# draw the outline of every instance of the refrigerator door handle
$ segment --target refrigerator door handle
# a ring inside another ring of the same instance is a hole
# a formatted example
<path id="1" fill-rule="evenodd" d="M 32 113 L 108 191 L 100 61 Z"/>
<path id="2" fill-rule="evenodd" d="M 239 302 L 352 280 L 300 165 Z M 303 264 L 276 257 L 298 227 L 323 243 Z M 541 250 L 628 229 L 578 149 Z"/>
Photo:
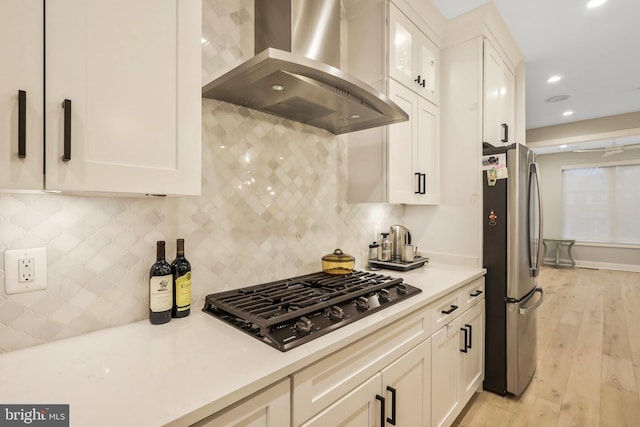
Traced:
<path id="1" fill-rule="evenodd" d="M 542 205 L 537 164 L 533 161 L 530 165 L 529 175 L 528 202 L 529 206 L 527 219 L 529 228 L 529 237 L 530 273 L 532 277 L 537 277 L 539 273 L 543 247 L 543 230 Z M 537 238 L 536 247 L 533 249 L 531 238 Z M 535 230 L 533 227 L 537 225 L 537 236 L 532 235 Z M 537 208 L 535 213 L 531 211 L 533 207 Z M 532 224 L 534 220 L 537 220 L 537 224 Z"/>
<path id="2" fill-rule="evenodd" d="M 540 298 L 532 305 L 527 307 L 520 307 L 518 311 L 520 315 L 526 315 L 534 311 L 542 304 L 544 297 L 543 289 L 541 288 L 536 288 L 529 299 L 532 299 L 535 293 L 539 293 L 540 294 Z"/>

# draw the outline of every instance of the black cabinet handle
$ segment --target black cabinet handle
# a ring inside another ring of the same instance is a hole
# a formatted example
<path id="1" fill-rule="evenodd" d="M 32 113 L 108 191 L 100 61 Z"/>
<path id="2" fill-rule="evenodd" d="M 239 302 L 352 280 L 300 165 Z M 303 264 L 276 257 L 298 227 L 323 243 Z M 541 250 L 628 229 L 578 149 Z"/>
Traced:
<path id="1" fill-rule="evenodd" d="M 413 80 L 419 84 L 419 85 L 421 84 L 421 80 L 422 80 L 420 75 L 418 75 L 416 79 Z"/>
<path id="2" fill-rule="evenodd" d="M 417 177 L 417 183 L 416 181 L 417 187 L 417 191 L 414 192 L 414 194 L 426 194 L 426 174 L 425 174 L 417 172 L 413 174 Z"/>
<path id="3" fill-rule="evenodd" d="M 471 298 L 472 297 L 476 297 L 482 294 L 484 292 L 481 290 L 477 290 L 472 293 L 470 293 Z"/>
<path id="4" fill-rule="evenodd" d="M 386 389 L 391 392 L 392 396 L 392 407 L 391 411 L 392 413 L 390 418 L 386 418 L 386 421 L 390 424 L 395 426 L 396 424 L 396 389 L 390 386 L 387 386 Z"/>
<path id="5" fill-rule="evenodd" d="M 503 136 L 501 140 L 504 143 L 508 142 L 508 124 L 505 123 L 501 124 L 501 125 L 503 133 Z"/>
<path id="6" fill-rule="evenodd" d="M 62 104 L 64 111 L 64 124 L 63 143 L 64 141 L 62 160 L 66 162 L 67 161 L 71 160 L 71 100 L 65 99 Z"/>
<path id="7" fill-rule="evenodd" d="M 446 315 L 450 314 L 459 308 L 455 305 L 451 305 L 451 308 L 448 310 L 442 310 L 442 312 L 441 313 Z"/>
<path id="8" fill-rule="evenodd" d="M 26 158 L 26 91 L 20 89 L 18 92 L 18 158 Z"/>
<path id="9" fill-rule="evenodd" d="M 380 422 L 380 426 L 383 427 L 385 424 L 386 417 L 385 414 L 385 398 L 379 395 L 376 395 L 376 399 L 381 402 L 381 409 Z"/>
<path id="10" fill-rule="evenodd" d="M 466 353 L 467 353 L 468 345 L 468 330 L 465 328 L 460 328 L 460 329 L 464 334 L 464 348 L 460 349 L 461 352 Z"/>
<path id="11" fill-rule="evenodd" d="M 467 346 L 470 350 L 472 347 L 472 325 L 468 324 L 465 324 L 465 328 L 468 328 L 469 332 L 468 335 L 468 342 Z"/>

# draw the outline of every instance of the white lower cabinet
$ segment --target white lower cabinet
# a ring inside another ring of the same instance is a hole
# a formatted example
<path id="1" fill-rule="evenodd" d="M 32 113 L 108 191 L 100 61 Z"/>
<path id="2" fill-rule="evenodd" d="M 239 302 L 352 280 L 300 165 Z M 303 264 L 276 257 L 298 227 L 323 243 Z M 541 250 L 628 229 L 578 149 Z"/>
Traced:
<path id="1" fill-rule="evenodd" d="M 333 426 L 356 427 L 369 427 L 380 426 L 380 402 L 376 399 L 381 387 L 381 374 L 377 374 L 347 394 L 342 398 L 322 412 L 308 421 L 301 425 L 305 427 L 322 427 Z"/>
<path id="2" fill-rule="evenodd" d="M 290 381 L 286 379 L 220 412 L 214 414 L 192 425 L 192 427 L 290 427 Z"/>
<path id="3" fill-rule="evenodd" d="M 431 337 L 411 351 L 382 371 L 383 388 L 382 395 L 385 399 L 386 419 L 389 424 L 401 427 L 422 426 L 430 426 L 431 376 Z"/>
<path id="4" fill-rule="evenodd" d="M 432 390 L 431 425 L 435 427 L 451 425 L 473 394 L 481 385 L 483 380 L 484 352 L 484 301 L 482 300 L 455 319 L 438 330 L 432 337 Z"/>
<path id="5" fill-rule="evenodd" d="M 462 398 L 460 400 L 465 404 L 481 386 L 484 378 L 484 311 L 485 301 L 479 301 L 481 302 L 469 310 L 461 317 L 461 328 L 468 329 L 468 342 L 466 348 L 466 352 L 461 353 L 461 372 L 460 374 Z"/>
<path id="6" fill-rule="evenodd" d="M 301 425 L 307 427 L 324 427 L 328 426 L 355 427 L 382 427 L 388 424 L 401 427 L 428 426 L 430 421 L 429 413 L 430 409 L 431 342 L 429 338 L 415 348 L 360 385 L 323 411 Z"/>

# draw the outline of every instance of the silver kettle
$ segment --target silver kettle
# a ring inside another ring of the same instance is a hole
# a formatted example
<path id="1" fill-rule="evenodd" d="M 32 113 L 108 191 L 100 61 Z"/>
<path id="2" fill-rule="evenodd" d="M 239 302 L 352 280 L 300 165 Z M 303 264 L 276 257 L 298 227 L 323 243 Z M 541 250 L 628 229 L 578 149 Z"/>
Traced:
<path id="1" fill-rule="evenodd" d="M 389 239 L 390 239 L 392 243 L 392 259 L 395 260 L 400 259 L 402 254 L 403 246 L 407 244 L 411 244 L 411 234 L 408 228 L 401 225 L 394 225 L 390 227 Z"/>

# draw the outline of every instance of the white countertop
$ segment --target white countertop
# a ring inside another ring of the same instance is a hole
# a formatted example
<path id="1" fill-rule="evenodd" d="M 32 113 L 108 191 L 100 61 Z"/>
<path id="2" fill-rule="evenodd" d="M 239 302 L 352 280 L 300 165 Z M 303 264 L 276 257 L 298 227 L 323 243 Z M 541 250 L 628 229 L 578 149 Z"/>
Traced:
<path id="1" fill-rule="evenodd" d="M 455 266 L 427 266 L 405 273 L 382 269 L 379 273 L 404 278 L 404 282 L 422 288 L 422 293 L 289 351 L 283 353 L 229 326 L 194 307 L 189 317 L 172 321 L 163 325 L 151 325 L 147 320 L 0 355 L 0 404 L 70 404 L 70 426 L 117 426 L 154 427 L 166 425 L 184 427 L 259 390 L 395 320 L 427 304 L 454 289 L 485 274 L 484 269 Z"/>

